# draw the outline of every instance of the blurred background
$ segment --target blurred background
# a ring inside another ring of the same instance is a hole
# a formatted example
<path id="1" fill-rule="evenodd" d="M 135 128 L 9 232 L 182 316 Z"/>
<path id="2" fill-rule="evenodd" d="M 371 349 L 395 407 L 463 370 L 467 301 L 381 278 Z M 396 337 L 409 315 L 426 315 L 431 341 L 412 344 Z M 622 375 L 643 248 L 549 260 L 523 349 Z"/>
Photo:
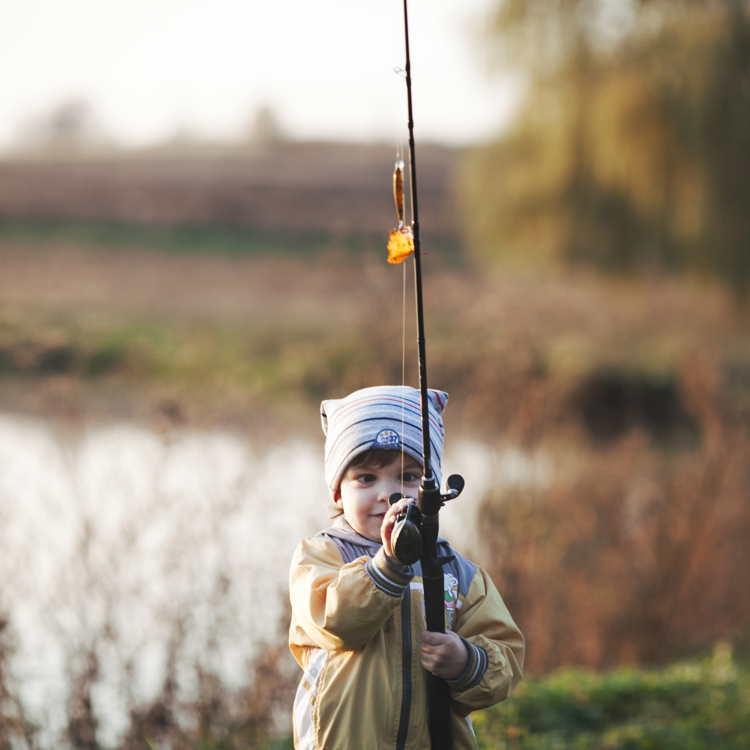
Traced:
<path id="1" fill-rule="evenodd" d="M 300 674 L 286 647 L 288 562 L 299 539 L 328 525 L 318 402 L 370 385 L 402 382 L 402 329 L 406 330 L 406 382 L 417 386 L 412 270 L 384 262 L 388 231 L 397 221 L 390 187 L 394 156 L 407 142 L 402 23 L 399 0 L 244 3 L 233 0 L 30 1 L 1 8 L 0 127 L 0 748 L 289 748 L 291 700 Z M 750 742 L 750 311 L 750 16 L 738 0 L 414 0 L 410 12 L 429 384 L 449 392 L 445 470 L 464 474 L 468 490 L 441 514 L 442 533 L 490 572 L 528 641 L 527 679 L 511 702 L 474 717 L 482 748 L 745 748 Z"/>

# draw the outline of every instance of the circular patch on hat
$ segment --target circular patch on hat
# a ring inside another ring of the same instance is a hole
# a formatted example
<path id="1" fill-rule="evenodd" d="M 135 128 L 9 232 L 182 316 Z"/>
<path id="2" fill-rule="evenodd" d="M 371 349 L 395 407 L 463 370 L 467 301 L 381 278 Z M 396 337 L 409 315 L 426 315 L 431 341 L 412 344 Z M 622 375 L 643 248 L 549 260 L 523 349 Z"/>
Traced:
<path id="1" fill-rule="evenodd" d="M 390 449 L 398 448 L 400 444 L 400 437 L 398 433 L 390 429 L 384 429 L 375 437 L 375 445 Z"/>

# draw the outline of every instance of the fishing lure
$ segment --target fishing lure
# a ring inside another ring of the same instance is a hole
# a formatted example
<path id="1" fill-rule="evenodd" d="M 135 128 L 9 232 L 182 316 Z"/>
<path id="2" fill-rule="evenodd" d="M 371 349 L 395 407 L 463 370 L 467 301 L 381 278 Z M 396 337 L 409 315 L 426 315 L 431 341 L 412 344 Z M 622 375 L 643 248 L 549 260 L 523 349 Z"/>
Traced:
<path id="1" fill-rule="evenodd" d="M 402 263 L 415 249 L 412 229 L 405 227 L 404 163 L 398 154 L 395 164 L 393 178 L 394 201 L 395 201 L 398 219 L 398 228 L 390 230 L 388 246 L 388 262 L 392 264 Z"/>
<path id="2" fill-rule="evenodd" d="M 400 264 L 410 255 L 415 251 L 414 242 L 411 230 L 404 228 L 396 230 L 390 230 L 390 235 L 387 247 L 388 251 L 388 255 L 387 262 L 393 264 Z"/>
<path id="3" fill-rule="evenodd" d="M 398 151 L 394 168 L 393 181 L 394 199 L 396 206 L 399 223 L 398 228 L 401 229 L 404 227 L 405 203 L 404 186 L 404 163 L 400 156 L 400 151 Z"/>

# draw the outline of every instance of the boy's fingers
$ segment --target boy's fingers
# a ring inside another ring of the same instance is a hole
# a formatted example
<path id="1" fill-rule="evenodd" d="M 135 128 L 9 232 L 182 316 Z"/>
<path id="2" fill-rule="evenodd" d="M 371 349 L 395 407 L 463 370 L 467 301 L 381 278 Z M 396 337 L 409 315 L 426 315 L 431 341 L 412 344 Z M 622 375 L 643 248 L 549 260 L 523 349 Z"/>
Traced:
<path id="1" fill-rule="evenodd" d="M 446 638 L 446 634 L 437 632 L 431 631 L 425 628 L 421 631 L 420 636 L 422 640 L 428 643 L 432 643 L 436 644 L 440 642 Z"/>
<path id="2" fill-rule="evenodd" d="M 382 528 L 387 529 L 390 527 L 395 525 L 395 519 L 398 514 L 407 507 L 411 503 L 415 500 L 408 498 L 404 498 L 393 505 L 389 507 L 383 519 Z"/>
<path id="3" fill-rule="evenodd" d="M 413 498 L 404 497 L 398 501 L 392 506 L 389 507 L 392 509 L 396 509 L 396 513 L 406 509 L 409 505 L 415 502 Z"/>
<path id="4" fill-rule="evenodd" d="M 383 525 L 387 527 L 395 525 L 395 519 L 400 510 L 399 506 L 397 504 L 390 507 L 386 513 L 383 520 Z"/>
<path id="5" fill-rule="evenodd" d="M 421 665 L 430 672 L 435 668 L 433 661 L 430 657 L 423 655 L 421 659 Z"/>
<path id="6" fill-rule="evenodd" d="M 433 632 L 425 629 L 421 631 L 420 637 L 423 645 L 432 646 L 439 646 L 445 643 L 447 638 L 446 634 Z"/>
<path id="7" fill-rule="evenodd" d="M 394 515 L 397 514 L 406 508 L 410 503 L 415 501 L 408 498 L 403 498 L 393 505 L 389 506 L 387 513 Z"/>

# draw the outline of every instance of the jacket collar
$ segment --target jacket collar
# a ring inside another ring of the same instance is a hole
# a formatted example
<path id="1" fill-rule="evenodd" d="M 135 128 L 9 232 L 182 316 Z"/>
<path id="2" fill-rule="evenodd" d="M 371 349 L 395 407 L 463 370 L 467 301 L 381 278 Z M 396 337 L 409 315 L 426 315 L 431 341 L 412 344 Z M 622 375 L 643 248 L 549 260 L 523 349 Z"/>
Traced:
<path id="1" fill-rule="evenodd" d="M 366 538 L 355 531 L 350 525 L 343 515 L 336 518 L 330 528 L 324 530 L 323 533 L 329 536 L 335 537 L 362 547 L 366 547 L 371 549 L 375 552 L 381 548 L 381 542 L 377 542 Z"/>

